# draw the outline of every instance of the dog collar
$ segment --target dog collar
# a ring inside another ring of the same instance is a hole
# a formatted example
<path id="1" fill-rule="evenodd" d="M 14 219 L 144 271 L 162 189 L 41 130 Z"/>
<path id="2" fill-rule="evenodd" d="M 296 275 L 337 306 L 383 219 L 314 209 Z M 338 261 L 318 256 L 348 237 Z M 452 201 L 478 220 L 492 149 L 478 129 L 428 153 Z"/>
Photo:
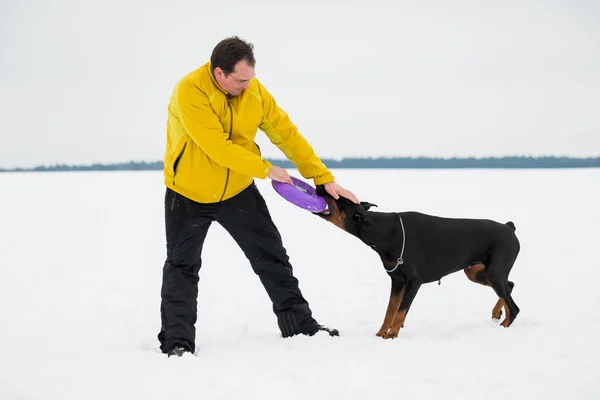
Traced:
<path id="1" fill-rule="evenodd" d="M 402 246 L 400 256 L 397 258 L 395 267 L 393 269 L 389 270 L 386 269 L 386 273 L 391 273 L 395 271 L 398 267 L 404 263 L 403 259 L 403 255 L 405 247 L 405 236 L 406 238 L 405 231 L 403 221 L 400 215 L 401 214 L 398 214 L 398 218 L 399 218 L 402 230 Z M 385 265 L 384 268 L 385 269 Z"/>

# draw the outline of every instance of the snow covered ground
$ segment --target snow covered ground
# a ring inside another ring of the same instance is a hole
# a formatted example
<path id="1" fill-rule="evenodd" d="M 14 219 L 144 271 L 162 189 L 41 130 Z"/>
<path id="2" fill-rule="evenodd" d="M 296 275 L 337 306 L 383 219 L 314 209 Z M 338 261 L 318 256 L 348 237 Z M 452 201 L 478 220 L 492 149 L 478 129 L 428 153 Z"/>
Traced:
<path id="1" fill-rule="evenodd" d="M 237 245 L 217 223 L 212 226 L 205 245 L 200 279 L 197 355 L 178 359 L 165 357 L 158 350 L 160 288 L 164 249 L 162 172 L 0 173 L 0 321 L 0 399 L 103 399 L 369 399 L 373 398 L 424 399 L 595 399 L 600 389 L 600 292 L 597 279 L 600 217 L 600 169 L 582 170 L 334 170 L 337 180 L 363 200 L 378 204 L 381 211 L 413 210 L 452 217 L 478 217 L 515 222 L 522 249 L 510 277 L 515 283 L 513 295 L 522 312 L 508 330 L 491 320 L 491 310 L 497 299 L 492 290 L 472 283 L 460 272 L 421 288 L 397 340 L 384 340 L 375 336 L 384 316 L 389 294 L 389 280 L 374 252 L 340 229 L 284 201 L 270 186 L 270 181 L 257 181 L 282 234 L 302 290 L 319 322 L 340 329 L 340 338 L 322 336 L 281 339 L 267 295 Z"/>

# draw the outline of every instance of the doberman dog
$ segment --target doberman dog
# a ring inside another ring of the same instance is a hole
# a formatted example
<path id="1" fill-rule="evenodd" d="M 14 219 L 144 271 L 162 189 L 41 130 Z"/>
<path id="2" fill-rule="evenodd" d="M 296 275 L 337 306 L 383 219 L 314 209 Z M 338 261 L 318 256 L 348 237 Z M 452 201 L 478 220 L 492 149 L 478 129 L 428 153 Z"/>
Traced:
<path id="1" fill-rule="evenodd" d="M 516 227 L 511 221 L 504 224 L 485 219 L 462 219 L 438 217 L 417 212 L 376 212 L 368 210 L 377 205 L 367 202 L 354 203 L 342 197 L 336 200 L 328 194 L 322 185 L 317 185 L 317 193 L 327 201 L 328 207 L 326 211 L 315 214 L 356 237 L 377 252 L 391 280 L 391 294 L 383 323 L 376 335 L 385 339 L 397 337 L 416 294 L 422 284 L 438 281 L 449 274 L 463 270 L 470 281 L 491 287 L 499 298 L 492 311 L 492 319 L 500 320 L 503 307 L 506 312 L 505 318 L 500 324 L 505 327 L 511 326 L 520 310 L 511 296 L 514 283 L 508 280 L 509 274 L 520 250 L 520 244 L 515 233 Z"/>

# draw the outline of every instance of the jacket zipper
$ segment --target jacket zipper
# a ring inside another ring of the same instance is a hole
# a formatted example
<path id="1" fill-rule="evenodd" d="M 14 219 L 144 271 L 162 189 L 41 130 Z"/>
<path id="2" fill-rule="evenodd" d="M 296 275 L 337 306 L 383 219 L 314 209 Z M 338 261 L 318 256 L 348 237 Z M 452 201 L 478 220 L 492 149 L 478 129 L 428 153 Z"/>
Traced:
<path id="1" fill-rule="evenodd" d="M 230 130 L 229 134 L 228 139 L 231 139 L 231 135 L 233 131 L 233 113 L 231 105 L 230 104 L 228 100 L 228 105 L 230 112 Z M 226 192 L 227 187 L 230 173 L 230 169 L 228 168 L 227 170 L 225 183 L 223 192 L 219 201 L 222 201 Z"/>
<path id="2" fill-rule="evenodd" d="M 178 167 L 184 152 L 187 146 L 187 142 L 185 142 L 183 147 L 181 151 L 175 160 L 174 163 L 173 167 L 174 171 L 173 178 L 173 186 L 175 186 L 175 177 L 177 173 Z"/>

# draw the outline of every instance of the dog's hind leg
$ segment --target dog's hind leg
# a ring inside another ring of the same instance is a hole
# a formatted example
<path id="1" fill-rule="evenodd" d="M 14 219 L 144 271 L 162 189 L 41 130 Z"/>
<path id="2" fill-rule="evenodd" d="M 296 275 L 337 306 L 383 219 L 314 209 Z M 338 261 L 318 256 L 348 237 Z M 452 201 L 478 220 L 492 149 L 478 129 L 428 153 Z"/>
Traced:
<path id="1" fill-rule="evenodd" d="M 486 270 L 486 279 L 499 297 L 506 311 L 505 319 L 500 324 L 505 327 L 509 327 L 516 318 L 520 310 L 514 301 L 511 295 L 514 284 L 508 280 L 508 275 L 517 256 L 513 257 L 508 256 L 504 253 L 496 251 L 492 256 L 489 264 Z"/>
<path id="2" fill-rule="evenodd" d="M 502 315 L 502 308 L 508 309 L 508 308 L 504 302 L 500 297 L 497 302 L 492 311 L 492 318 L 496 320 L 500 319 Z M 514 286 L 514 282 L 508 281 L 509 289 L 509 294 L 512 293 L 512 290 Z"/>
<path id="3" fill-rule="evenodd" d="M 492 288 L 487 279 L 485 271 L 485 266 L 480 263 L 467 267 L 464 271 L 470 281 Z M 499 298 L 492 311 L 492 318 L 498 320 L 502 317 L 502 309 L 504 306 L 504 302 Z M 514 286 L 514 282 L 508 281 L 509 289 L 509 293 L 511 293 Z"/>
<path id="4" fill-rule="evenodd" d="M 463 270 L 470 281 L 486 286 L 491 287 L 487 279 L 485 271 L 485 265 L 480 263 L 469 266 Z M 497 320 L 501 318 L 502 312 L 503 303 L 500 298 L 499 298 L 492 311 L 492 318 Z"/>
<path id="5" fill-rule="evenodd" d="M 391 286 L 391 290 L 390 297 L 384 320 L 380 329 L 376 334 L 376 336 L 381 337 L 388 332 L 392 325 L 404 293 L 405 286 L 403 281 L 399 281 L 392 279 Z"/>

